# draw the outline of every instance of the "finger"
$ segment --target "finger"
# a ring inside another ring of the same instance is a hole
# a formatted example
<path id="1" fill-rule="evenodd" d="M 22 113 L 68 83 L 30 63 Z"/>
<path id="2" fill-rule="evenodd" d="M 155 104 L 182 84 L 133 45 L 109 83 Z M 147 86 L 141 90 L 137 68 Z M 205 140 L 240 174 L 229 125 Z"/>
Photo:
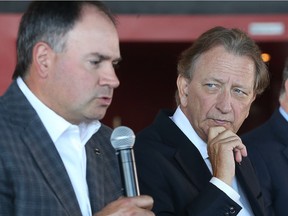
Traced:
<path id="1" fill-rule="evenodd" d="M 239 146 L 237 146 L 233 149 L 234 153 L 234 155 L 236 162 L 240 163 L 242 161 L 242 157 L 246 157 L 247 155 L 247 150 L 245 146 L 243 145 Z"/>
<path id="2" fill-rule="evenodd" d="M 240 163 L 242 160 L 242 156 L 240 151 L 238 150 L 234 150 L 234 157 L 236 162 Z"/>
<path id="3" fill-rule="evenodd" d="M 136 206 L 149 210 L 151 210 L 153 206 L 153 204 L 154 202 L 152 197 L 145 195 L 141 195 L 139 196 L 133 197 L 131 198 Z"/>
<path id="4" fill-rule="evenodd" d="M 209 128 L 208 137 L 208 142 L 212 140 L 222 132 L 226 130 L 224 127 L 218 126 L 220 127 L 211 127 Z"/>
<path id="5" fill-rule="evenodd" d="M 225 145 L 230 146 L 231 150 L 233 150 L 236 154 L 236 152 L 240 154 L 245 157 L 247 156 L 247 151 L 246 147 L 242 142 L 240 138 L 236 135 L 234 133 L 234 136 L 232 136 L 222 139 L 222 144 L 227 144 Z M 220 137 L 223 133 L 220 135 L 219 135 Z"/>
<path id="6" fill-rule="evenodd" d="M 114 201 L 110 203 L 106 206 L 99 212 L 95 215 L 93 216 L 98 216 L 117 215 L 146 215 L 154 215 L 152 211 L 150 211 L 152 208 L 153 204 L 153 200 L 151 197 L 142 195 L 141 196 L 131 197 L 121 197 L 115 201 Z"/>

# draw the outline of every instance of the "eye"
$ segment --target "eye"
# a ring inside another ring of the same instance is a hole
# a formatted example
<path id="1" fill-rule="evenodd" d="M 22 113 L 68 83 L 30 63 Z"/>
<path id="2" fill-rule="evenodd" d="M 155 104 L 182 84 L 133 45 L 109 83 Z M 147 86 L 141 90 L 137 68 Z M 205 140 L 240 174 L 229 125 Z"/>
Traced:
<path id="1" fill-rule="evenodd" d="M 206 83 L 205 85 L 207 88 L 212 90 L 213 89 L 217 88 L 217 85 L 214 83 Z"/>
<path id="2" fill-rule="evenodd" d="M 116 69 L 118 69 L 120 66 L 120 62 L 116 61 L 118 62 L 113 62 L 112 65 L 113 63 L 113 68 Z"/>
<path id="3" fill-rule="evenodd" d="M 101 61 L 99 60 L 91 60 L 88 62 L 92 65 L 97 65 L 101 63 Z"/>
<path id="4" fill-rule="evenodd" d="M 244 96 L 248 94 L 242 90 L 238 88 L 236 88 L 232 90 L 236 93 L 236 94 L 240 96 Z"/>

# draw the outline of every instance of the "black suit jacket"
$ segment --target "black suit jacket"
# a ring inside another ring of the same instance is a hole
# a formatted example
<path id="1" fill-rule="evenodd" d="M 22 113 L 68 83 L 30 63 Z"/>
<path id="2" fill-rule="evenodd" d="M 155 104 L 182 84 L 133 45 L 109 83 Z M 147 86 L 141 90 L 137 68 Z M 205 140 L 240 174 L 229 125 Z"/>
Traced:
<path id="1" fill-rule="evenodd" d="M 248 133 L 243 135 L 242 138 L 243 143 L 247 146 L 252 163 L 255 167 L 257 175 L 258 175 L 264 196 L 265 205 L 268 210 L 269 208 L 269 215 L 284 216 L 288 216 L 288 206 L 287 208 L 288 200 L 288 124 L 287 122 L 277 109 L 266 123 Z"/>
<path id="2" fill-rule="evenodd" d="M 0 98 L 0 216 L 7 216 L 81 216 L 81 212 L 71 182 L 58 152 L 37 114 L 20 90 L 16 82 L 13 82 L 4 96 Z M 97 212 L 110 202 L 122 195 L 122 191 L 117 158 L 114 150 L 110 143 L 110 139 L 111 129 L 102 125 L 98 132 L 92 136 L 86 145 L 87 161 L 87 181 L 92 210 L 93 213 Z"/>
<path id="3" fill-rule="evenodd" d="M 236 215 L 242 208 L 232 200 L 223 192 L 209 182 L 212 176 L 198 150 L 168 116 L 172 116 L 173 112 L 163 111 L 158 114 L 153 124 L 137 134 L 136 141 L 134 147 L 140 187 L 140 192 L 144 194 L 150 194 L 154 199 L 154 212 L 158 215 L 174 215 L 213 216 Z M 263 203 L 259 185 L 255 178 L 253 169 L 248 158 L 245 158 L 241 164 L 237 168 L 237 178 L 245 191 L 256 216 L 263 216 Z"/>

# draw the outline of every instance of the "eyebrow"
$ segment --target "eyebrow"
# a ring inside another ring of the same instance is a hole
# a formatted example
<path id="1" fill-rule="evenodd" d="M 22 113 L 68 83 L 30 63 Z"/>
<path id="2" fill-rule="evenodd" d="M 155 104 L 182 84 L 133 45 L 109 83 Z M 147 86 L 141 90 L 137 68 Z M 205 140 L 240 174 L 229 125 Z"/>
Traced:
<path id="1" fill-rule="evenodd" d="M 101 60 L 108 60 L 112 59 L 113 61 L 114 63 L 115 61 L 118 62 L 122 61 L 122 57 L 117 58 L 113 60 L 110 56 L 105 55 L 98 53 L 92 53 L 88 55 L 89 57 L 89 55 L 97 57 Z"/>
<path id="2" fill-rule="evenodd" d="M 212 77 L 214 78 L 209 77 L 211 78 L 207 78 L 204 80 L 209 81 L 214 81 L 222 84 L 225 83 L 225 80 L 217 78 Z M 233 86 L 235 87 L 244 88 L 242 89 L 247 89 L 247 90 L 251 88 L 249 86 L 245 86 L 245 84 L 241 84 L 237 82 L 238 83 L 234 83 Z"/>
<path id="3" fill-rule="evenodd" d="M 211 81 L 222 83 L 224 83 L 226 82 L 222 79 L 217 78 L 213 77 L 207 77 L 203 80 L 208 82 Z"/>

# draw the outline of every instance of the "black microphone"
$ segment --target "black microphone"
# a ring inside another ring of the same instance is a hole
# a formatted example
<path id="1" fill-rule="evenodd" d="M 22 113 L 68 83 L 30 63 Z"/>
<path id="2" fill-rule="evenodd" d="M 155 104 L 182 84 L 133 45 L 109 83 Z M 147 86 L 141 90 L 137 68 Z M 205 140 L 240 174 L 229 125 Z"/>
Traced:
<path id="1" fill-rule="evenodd" d="M 128 197 L 131 197 L 140 195 L 138 183 L 134 154 L 133 148 L 135 140 L 135 135 L 133 131 L 129 128 L 125 126 L 120 126 L 116 128 L 115 128 L 111 135 L 111 139 L 110 140 L 112 145 L 116 151 L 116 153 L 118 156 L 119 163 L 122 182 L 123 182 L 124 186 L 125 195 Z"/>

